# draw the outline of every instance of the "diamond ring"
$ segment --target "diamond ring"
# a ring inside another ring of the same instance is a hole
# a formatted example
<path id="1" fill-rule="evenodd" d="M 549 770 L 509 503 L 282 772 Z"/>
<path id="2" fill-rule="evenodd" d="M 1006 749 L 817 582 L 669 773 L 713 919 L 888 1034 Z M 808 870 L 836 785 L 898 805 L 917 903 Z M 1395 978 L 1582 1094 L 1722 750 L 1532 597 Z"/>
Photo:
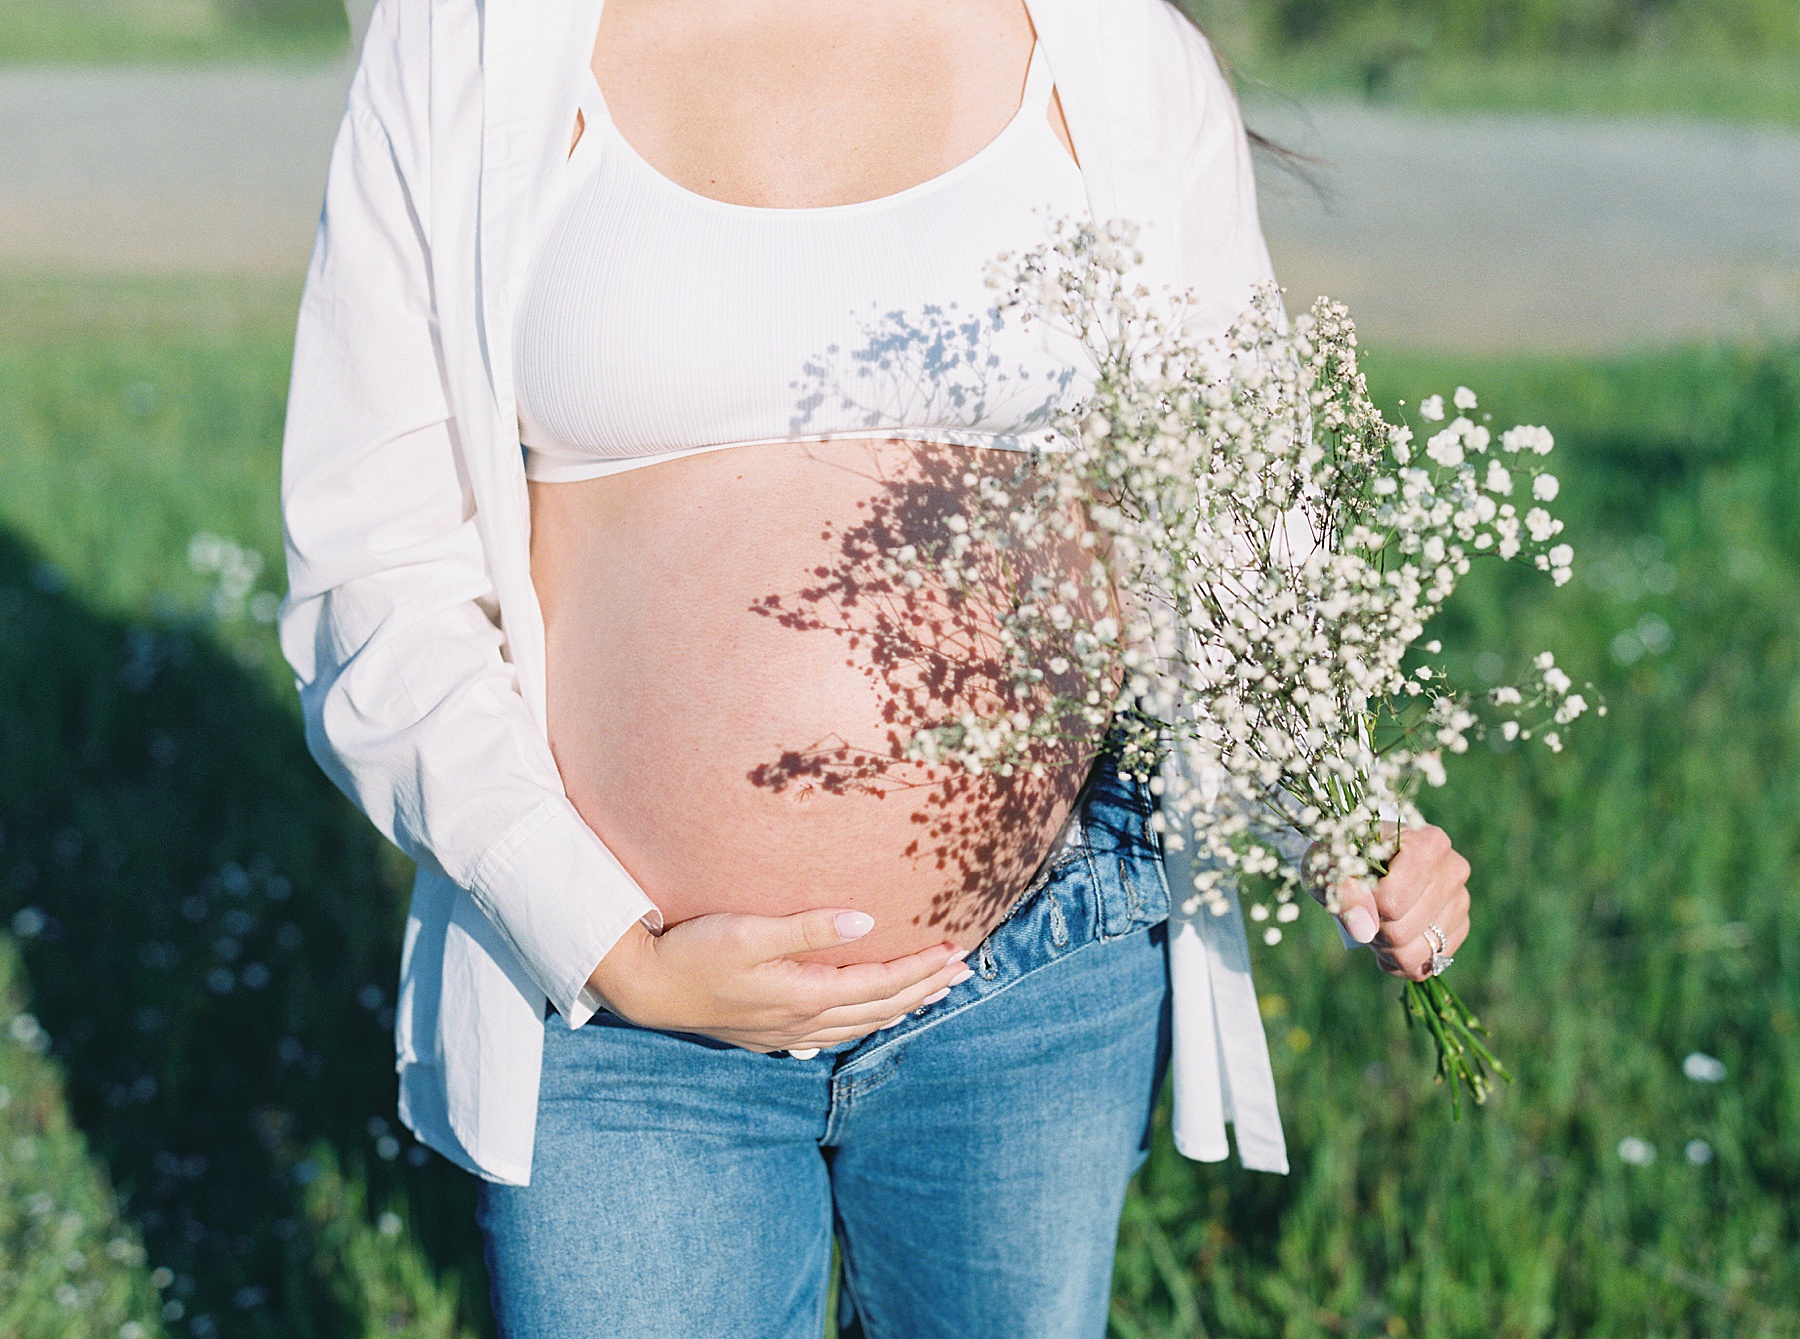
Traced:
<path id="1" fill-rule="evenodd" d="M 1434 923 L 1428 923 L 1425 929 L 1425 936 L 1432 949 L 1432 956 L 1430 966 L 1430 975 L 1435 976 L 1442 975 L 1455 959 L 1447 953 L 1448 941 L 1442 930 Z"/>

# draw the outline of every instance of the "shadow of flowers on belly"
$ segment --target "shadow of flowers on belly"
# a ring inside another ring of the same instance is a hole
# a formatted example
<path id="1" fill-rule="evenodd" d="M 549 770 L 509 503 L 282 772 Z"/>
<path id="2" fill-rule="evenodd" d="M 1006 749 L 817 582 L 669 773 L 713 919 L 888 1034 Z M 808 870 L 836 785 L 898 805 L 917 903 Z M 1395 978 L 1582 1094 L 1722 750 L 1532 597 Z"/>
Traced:
<path id="1" fill-rule="evenodd" d="M 865 797 L 908 805 L 907 821 L 916 829 L 903 858 L 940 876 L 929 909 L 914 919 L 951 935 L 993 924 L 1016 899 L 1045 855 L 1072 805 L 1097 749 L 1098 731 L 1078 718 L 1060 722 L 1024 765 L 977 773 L 952 763 L 926 763 L 908 748 L 920 733 L 971 713 L 1022 712 L 1037 718 L 1061 684 L 1020 678 L 1021 656 L 1002 639 L 1004 616 L 1040 576 L 1077 576 L 1091 560 L 1076 541 L 1004 549 L 979 543 L 952 558 L 952 543 L 984 483 L 1030 467 L 1027 457 L 976 448 L 891 442 L 874 444 L 870 483 L 849 521 L 827 523 L 821 533 L 827 558 L 805 572 L 791 589 L 761 596 L 750 610 L 798 638 L 824 639 L 867 684 L 876 707 L 873 719 L 782 750 L 747 773 L 751 785 L 809 805 L 821 796 Z M 1067 648 L 1027 647 L 1026 664 L 1046 665 Z"/>

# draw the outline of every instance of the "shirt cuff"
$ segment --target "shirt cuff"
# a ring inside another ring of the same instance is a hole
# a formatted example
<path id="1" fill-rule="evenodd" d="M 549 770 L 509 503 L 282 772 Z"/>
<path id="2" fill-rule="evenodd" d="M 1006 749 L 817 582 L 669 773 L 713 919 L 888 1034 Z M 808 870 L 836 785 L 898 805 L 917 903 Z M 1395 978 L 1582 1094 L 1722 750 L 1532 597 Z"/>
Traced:
<path id="1" fill-rule="evenodd" d="M 595 967 L 637 921 L 660 930 L 661 913 L 563 795 L 545 801 L 515 824 L 476 865 L 469 887 L 475 900 L 513 950 L 523 967 L 572 1028 L 583 1025 L 602 1005 L 587 982 Z"/>

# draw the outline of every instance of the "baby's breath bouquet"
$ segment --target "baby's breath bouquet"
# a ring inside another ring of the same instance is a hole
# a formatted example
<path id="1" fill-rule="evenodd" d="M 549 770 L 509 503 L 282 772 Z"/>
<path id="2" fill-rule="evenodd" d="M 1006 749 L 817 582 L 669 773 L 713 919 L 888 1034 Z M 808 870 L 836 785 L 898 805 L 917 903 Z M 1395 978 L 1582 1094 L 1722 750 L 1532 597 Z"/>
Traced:
<path id="1" fill-rule="evenodd" d="M 1347 310 L 1324 299 L 1287 325 L 1275 290 L 1264 291 L 1222 339 L 1198 340 L 1184 332 L 1180 303 L 1157 302 L 1131 277 L 1138 258 L 1130 226 L 1060 226 L 1052 243 L 1022 257 L 1002 257 L 991 277 L 1005 309 L 1076 335 L 1096 362 L 1095 388 L 1059 425 L 1070 449 L 1031 456 L 1008 478 L 967 478 L 980 502 L 950 519 L 940 543 L 904 556 L 955 588 L 995 569 L 973 555 L 1078 541 L 1093 557 L 1082 579 L 1036 575 L 1003 593 L 994 626 L 1011 676 L 1011 698 L 921 731 L 910 740 L 913 757 L 986 771 L 1040 770 L 1049 749 L 1113 723 L 1124 735 L 1121 769 L 1151 779 L 1166 846 L 1192 850 L 1195 878 L 1183 911 L 1227 912 L 1226 881 L 1236 879 L 1271 945 L 1300 911 L 1294 896 L 1311 881 L 1335 912 L 1335 893 L 1347 880 L 1378 878 L 1394 852 L 1397 826 L 1417 823 L 1417 788 L 1444 784 L 1443 754 L 1460 753 L 1486 729 L 1560 750 L 1565 727 L 1589 707 L 1547 650 L 1530 657 L 1526 681 L 1475 697 L 1451 686 L 1425 626 L 1478 558 L 1527 559 L 1559 586 L 1569 581 L 1573 554 L 1550 510 L 1559 482 L 1543 468 L 1554 441 L 1541 426 L 1491 433 L 1467 387 L 1417 406 L 1428 439 L 1385 419 L 1369 399 Z M 1425 1024 L 1437 1046 L 1440 1077 L 1483 1100 L 1495 1062 L 1478 1020 L 1437 975 L 1404 989 L 1408 1016 Z"/>

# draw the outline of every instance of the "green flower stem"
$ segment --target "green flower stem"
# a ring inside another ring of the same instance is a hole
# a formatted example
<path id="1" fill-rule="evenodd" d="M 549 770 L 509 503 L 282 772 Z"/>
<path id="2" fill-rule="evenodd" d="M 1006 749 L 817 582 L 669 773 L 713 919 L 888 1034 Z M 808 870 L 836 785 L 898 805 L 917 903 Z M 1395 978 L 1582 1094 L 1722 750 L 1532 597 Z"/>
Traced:
<path id="1" fill-rule="evenodd" d="M 1400 997 L 1410 1026 L 1415 1020 L 1423 1024 L 1432 1037 L 1437 1050 L 1437 1081 L 1450 1084 L 1454 1119 L 1460 1119 L 1460 1088 L 1466 1085 L 1476 1105 L 1484 1104 L 1491 1086 L 1489 1071 L 1510 1083 L 1512 1076 L 1482 1039 L 1488 1036 L 1485 1026 L 1440 977 L 1432 977 L 1421 983 L 1407 982 Z"/>

